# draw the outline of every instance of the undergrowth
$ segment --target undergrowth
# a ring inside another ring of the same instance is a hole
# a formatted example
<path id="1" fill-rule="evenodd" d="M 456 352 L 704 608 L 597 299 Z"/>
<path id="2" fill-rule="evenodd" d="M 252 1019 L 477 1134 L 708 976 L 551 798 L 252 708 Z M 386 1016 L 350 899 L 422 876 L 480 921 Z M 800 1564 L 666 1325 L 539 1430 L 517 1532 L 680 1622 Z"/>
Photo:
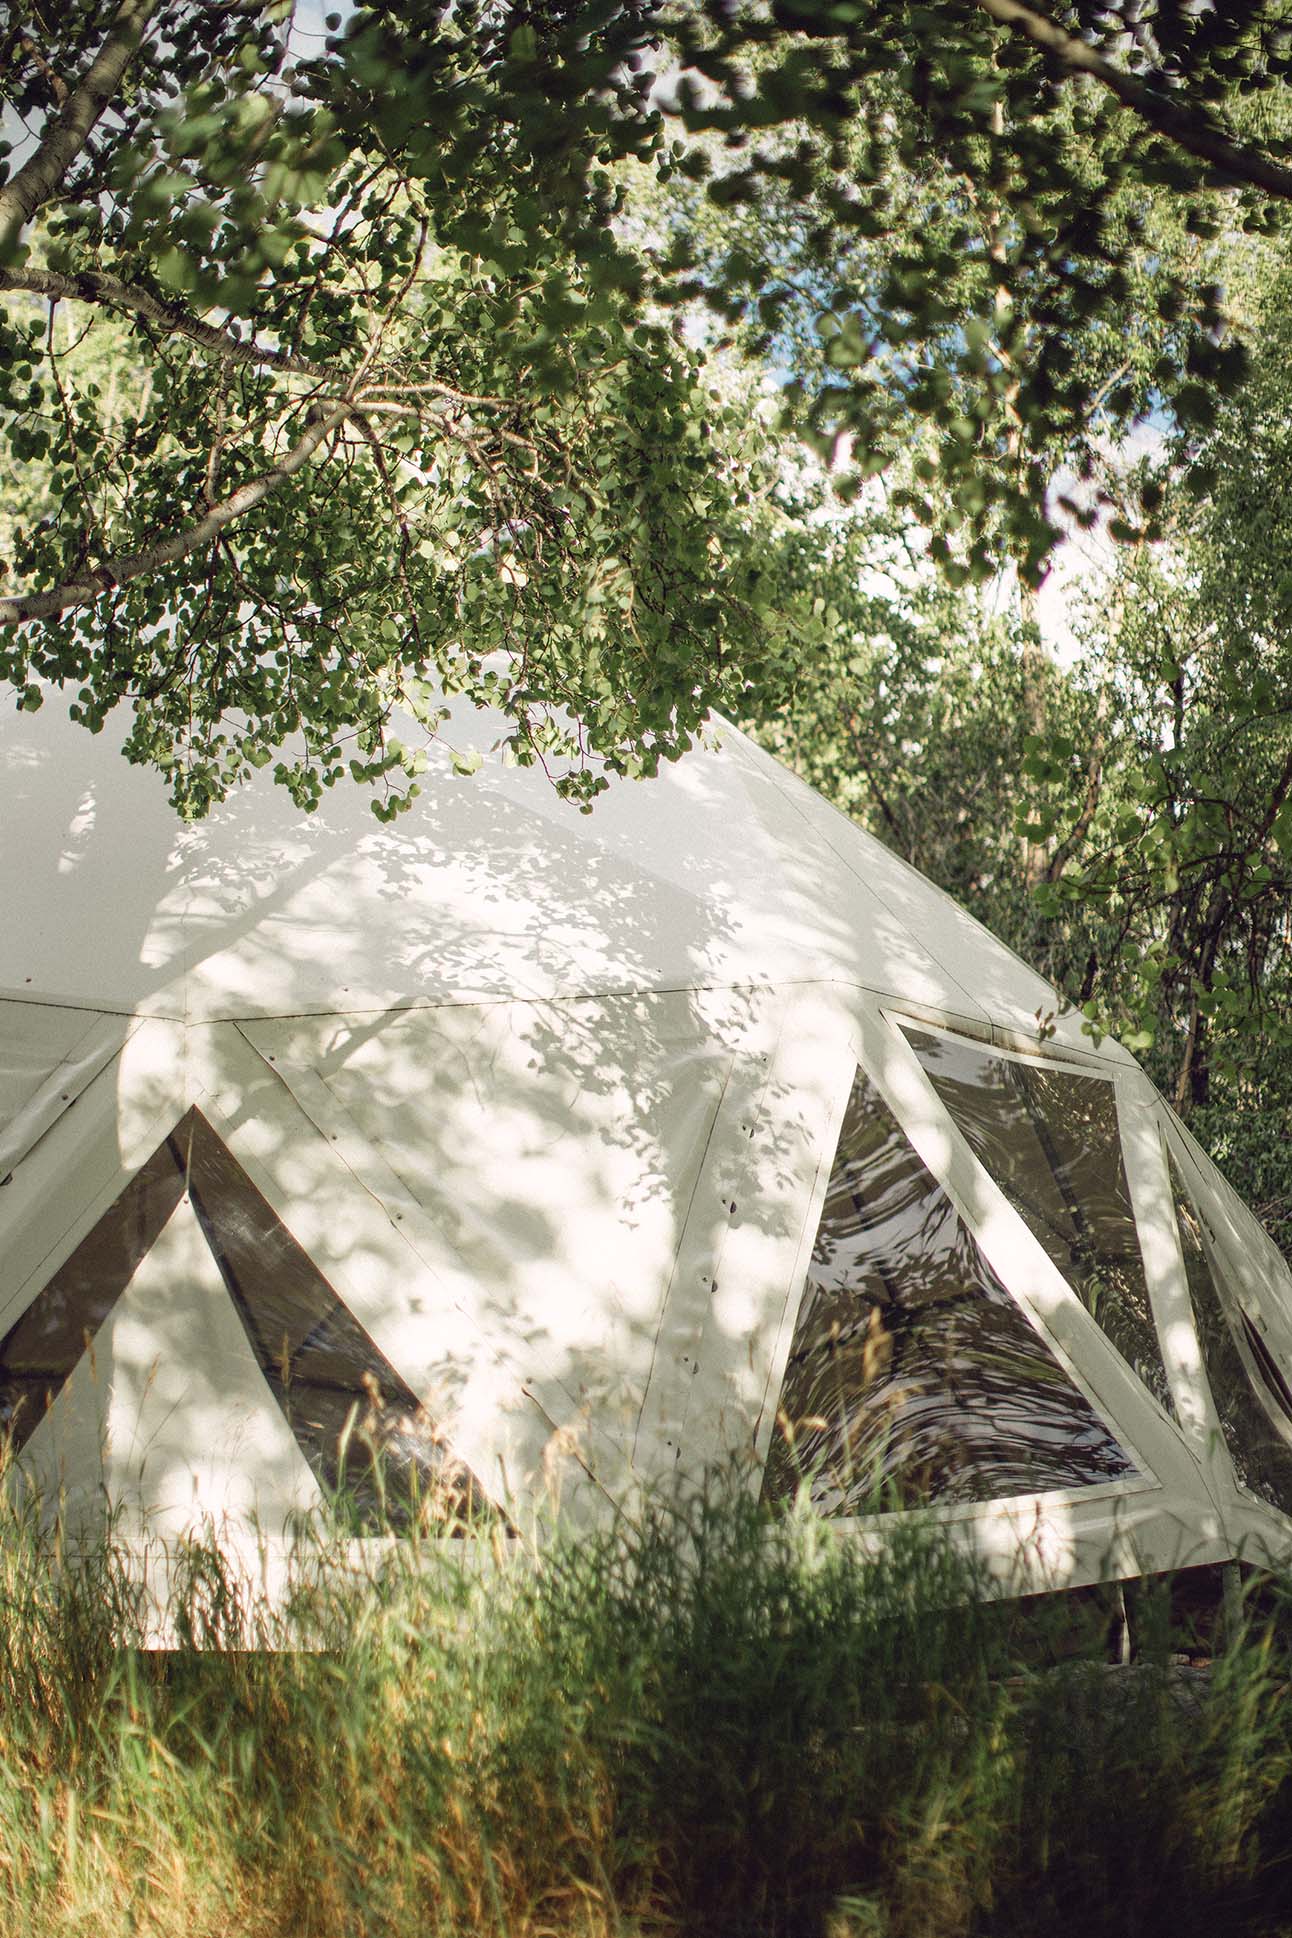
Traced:
<path id="1" fill-rule="evenodd" d="M 269 1634 L 216 1549 L 192 1549 L 175 1614 L 179 1647 L 153 1651 L 123 1642 L 142 1616 L 129 1570 L 111 1548 L 72 1567 L 13 1510 L 0 1533 L 0 1925 L 3 1934 L 250 1938 L 610 1938 L 740 1938 L 1034 1938 L 1038 1935 L 1292 1933 L 1292 1596 L 1269 1582 L 1207 1677 L 1167 1667 L 1173 1637 L 1164 1590 L 1143 1589 L 1136 1619 L 1145 1657 L 1131 1673 L 1106 1668 L 1100 1607 L 1068 1602 L 983 1606 L 968 1572 L 931 1533 L 911 1532 L 874 1559 L 806 1513 L 771 1522 L 744 1494 L 716 1486 L 594 1534 L 554 1531 L 538 1549 L 511 1537 L 393 1543 L 377 1579 L 358 1580 L 324 1552 L 302 1571 L 288 1633 Z M 265 1650 L 244 1644 L 305 1638 L 312 1646 Z"/>

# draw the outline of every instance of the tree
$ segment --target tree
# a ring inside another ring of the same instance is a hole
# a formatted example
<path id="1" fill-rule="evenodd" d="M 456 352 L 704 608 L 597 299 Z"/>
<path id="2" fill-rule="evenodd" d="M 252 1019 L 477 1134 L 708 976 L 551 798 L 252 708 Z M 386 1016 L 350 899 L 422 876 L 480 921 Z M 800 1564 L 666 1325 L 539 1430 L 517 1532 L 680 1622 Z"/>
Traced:
<path id="1" fill-rule="evenodd" d="M 764 15 L 714 0 L 691 19 L 686 58 L 704 85 L 682 76 L 679 107 L 688 128 L 727 140 L 731 150 L 708 188 L 712 203 L 748 212 L 725 253 L 710 230 L 676 246 L 676 263 L 724 317 L 791 364 L 790 417 L 826 450 L 856 454 L 851 489 L 922 437 L 918 475 L 903 488 L 956 579 L 991 577 L 1006 554 L 1036 583 L 1063 526 L 1053 487 L 1060 466 L 1093 480 L 1098 449 L 1152 410 L 1200 425 L 1245 371 L 1246 345 L 1228 326 L 1220 238 L 1282 234 L 1292 191 L 1286 14 L 1280 4 L 1074 6 L 1044 12 L 1006 0 L 893 7 L 882 0 L 778 0 Z"/>
<path id="2" fill-rule="evenodd" d="M 1132 551 L 1087 620 L 1086 635 L 1110 694 L 1103 796 L 1045 900 L 1051 914 L 1073 904 L 1104 907 L 1112 924 L 1101 981 L 1101 1002 L 1157 1050 L 1162 1076 L 1181 1108 L 1208 1106 L 1217 1080 L 1242 1087 L 1257 1065 L 1283 1069 L 1292 1045 L 1287 1001 L 1292 988 L 1292 535 L 1282 482 L 1292 456 L 1285 276 L 1262 291 L 1262 345 L 1252 376 L 1203 438 L 1176 438 L 1153 468 L 1169 542 Z M 1068 810 L 1053 799 L 1042 819 L 1046 836 L 1061 826 Z M 1035 749 L 1029 762 L 1034 776 L 1046 770 L 1047 751 Z"/>
<path id="3" fill-rule="evenodd" d="M 662 137 L 635 64 L 650 6 L 570 0 L 537 8 L 390 6 L 360 14 L 313 55 L 296 51 L 291 7 L 247 0 L 123 0 L 112 14 L 90 0 L 41 15 L 9 12 L 0 57 L 7 103 L 37 134 L 0 194 L 0 287 L 9 291 L 0 375 L 9 465 L 31 479 L 0 616 L 10 629 L 0 660 L 25 705 L 39 705 L 44 681 L 72 682 L 77 716 L 96 729 L 122 698 L 133 703 L 127 752 L 168 772 L 180 808 L 194 814 L 296 735 L 276 771 L 307 806 L 347 765 L 361 778 L 405 777 L 375 805 L 386 814 L 410 797 L 418 756 L 389 740 L 386 722 L 398 704 L 436 725 L 440 696 L 458 689 L 503 710 L 517 758 L 565 761 L 557 785 L 586 802 L 609 768 L 643 772 L 688 746 L 734 663 L 754 677 L 768 626 L 746 596 L 739 540 L 756 470 L 704 391 L 696 358 L 640 310 L 640 266 L 614 237 L 616 159 L 650 156 Z"/>
<path id="4" fill-rule="evenodd" d="M 713 407 L 699 356 L 658 306 L 705 301 L 785 369 L 789 417 L 842 463 L 845 496 L 915 447 L 899 489 L 953 581 L 990 574 L 1006 555 L 1034 582 L 1056 538 L 1053 478 L 1060 462 L 1092 474 L 1098 442 L 1153 408 L 1200 427 L 1245 368 L 1206 246 L 1219 227 L 1279 230 L 1292 186 L 1284 93 L 1292 61 L 1280 0 L 1036 10 L 1013 0 L 785 0 L 666 5 L 666 0 L 385 0 L 330 23 L 322 48 L 296 33 L 290 0 L 74 0 L 0 15 L 0 92 L 30 134 L 0 192 L 1 390 L 11 464 L 35 473 L 0 607 L 4 675 L 33 706 L 49 681 L 70 683 L 88 726 L 131 701 L 130 755 L 162 765 L 185 812 L 196 812 L 296 736 L 275 770 L 306 805 L 351 762 L 360 779 L 405 778 L 378 807 L 393 812 L 417 763 L 386 731 L 396 705 L 438 720 L 438 695 L 459 688 L 502 709 L 519 759 L 573 759 L 558 784 L 587 803 L 608 767 L 642 772 L 686 749 L 713 704 L 761 705 L 802 614 L 770 586 L 752 541 L 770 468 Z M 707 173 L 713 211 L 764 210 L 715 251 L 674 221 L 657 248 L 625 239 L 625 169 L 634 162 L 664 180 Z M 1163 188 L 1148 223 L 1137 203 L 1142 186 Z"/>

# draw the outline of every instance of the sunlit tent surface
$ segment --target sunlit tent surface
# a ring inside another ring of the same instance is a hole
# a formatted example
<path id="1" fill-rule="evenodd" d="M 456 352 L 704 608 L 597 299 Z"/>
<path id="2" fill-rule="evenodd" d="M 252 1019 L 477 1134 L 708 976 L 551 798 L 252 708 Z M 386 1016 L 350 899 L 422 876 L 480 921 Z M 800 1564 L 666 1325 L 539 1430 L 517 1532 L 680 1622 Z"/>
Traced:
<path id="1" fill-rule="evenodd" d="M 0 941 L 0 1412 L 25 1487 L 77 1537 L 112 1521 L 119 1539 L 167 1543 L 210 1532 L 272 1569 L 311 1523 L 359 1543 L 425 1515 L 455 1530 L 517 1526 L 556 1496 L 581 1513 L 726 1460 L 774 1505 L 803 1493 L 872 1542 L 912 1510 L 935 1516 L 1014 1592 L 1195 1563 L 1292 1554 L 1292 1282 L 1275 1248 L 1116 1042 L 1094 1043 L 1041 980 L 944 896 L 732 729 L 650 785 L 616 784 L 587 817 L 559 802 L 544 774 L 490 760 L 469 780 L 434 754 L 420 800 L 391 827 L 376 823 L 360 790 L 340 787 L 307 819 L 263 776 L 197 828 L 177 824 L 159 783 L 65 720 L 54 702 L 0 730 L 6 915 Z M 491 723 L 472 715 L 449 732 L 488 745 Z"/>

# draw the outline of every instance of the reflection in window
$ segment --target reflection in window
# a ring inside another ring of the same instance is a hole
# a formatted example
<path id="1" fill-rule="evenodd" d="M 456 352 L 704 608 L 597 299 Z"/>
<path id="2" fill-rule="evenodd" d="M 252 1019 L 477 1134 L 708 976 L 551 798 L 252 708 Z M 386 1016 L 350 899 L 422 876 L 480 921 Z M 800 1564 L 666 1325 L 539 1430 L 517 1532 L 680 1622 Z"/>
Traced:
<path id="1" fill-rule="evenodd" d="M 476 1482 L 447 1452 L 416 1397 L 294 1239 L 199 1112 L 191 1109 L 0 1343 L 0 1422 L 19 1451 L 56 1397 L 186 1190 L 262 1372 L 305 1458 L 352 1531 L 409 1526 L 423 1502 L 461 1527 L 462 1517 L 489 1511 Z"/>
<path id="2" fill-rule="evenodd" d="M 1013 1061 L 964 1038 L 944 1038 L 908 1028 L 905 1033 L 939 1094 L 974 1153 L 1118 1351 L 1167 1412 L 1176 1415 L 1160 1350 L 1120 1147 L 1114 1086 L 1109 1081 Z"/>
<path id="3" fill-rule="evenodd" d="M 984 1500 L 1106 1482 L 1134 1472 L 1132 1463 L 992 1271 L 946 1195 L 933 1179 L 868 1080 L 858 1072 L 845 1117 L 781 1395 L 782 1430 L 773 1443 L 764 1485 L 765 1498 L 785 1497 L 805 1478 L 816 1506 L 828 1513 L 847 1514 L 939 1501 Z"/>
<path id="4" fill-rule="evenodd" d="M 1220 1274 L 1216 1274 L 1196 1210 L 1172 1157 L 1171 1176 L 1186 1270 L 1206 1373 L 1216 1410 L 1237 1477 L 1248 1490 L 1287 1512 L 1292 1512 L 1292 1449 L 1276 1427 L 1270 1413 L 1288 1410 L 1288 1387 L 1259 1333 Z"/>

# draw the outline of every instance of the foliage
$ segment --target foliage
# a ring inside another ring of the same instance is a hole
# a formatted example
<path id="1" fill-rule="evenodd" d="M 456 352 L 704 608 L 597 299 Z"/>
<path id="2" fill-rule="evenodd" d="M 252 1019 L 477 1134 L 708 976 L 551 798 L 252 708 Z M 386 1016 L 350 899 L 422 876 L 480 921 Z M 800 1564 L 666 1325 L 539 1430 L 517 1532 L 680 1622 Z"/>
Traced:
<path id="1" fill-rule="evenodd" d="M 284 0 L 78 0 L 62 9 L 0 15 L 0 93 L 26 137 L 0 190 L 0 410 L 16 495 L 3 672 L 27 706 L 61 682 L 92 729 L 128 701 L 130 756 L 162 767 L 184 812 L 199 814 L 252 766 L 268 762 L 304 806 L 344 772 L 385 784 L 381 814 L 411 797 L 419 757 L 387 732 L 398 706 L 436 728 L 440 693 L 459 689 L 498 709 L 517 759 L 562 761 L 558 786 L 586 804 L 610 770 L 644 772 L 688 747 L 712 705 L 768 707 L 805 615 L 760 566 L 757 540 L 774 450 L 713 403 L 691 325 L 667 328 L 667 307 L 702 298 L 784 373 L 788 419 L 840 456 L 845 498 L 904 452 L 913 459 L 895 488 L 954 581 L 986 573 L 1008 552 L 1035 577 L 1054 539 L 1054 466 L 1091 470 L 1099 441 L 1153 408 L 1204 426 L 1246 359 L 1227 327 L 1210 238 L 1280 228 L 1290 186 L 1283 100 L 1290 56 L 1278 6 L 1103 8 L 1048 19 L 1013 0 L 675 5 L 655 0 L 379 4 L 332 21 L 320 47 Z M 708 180 L 704 219 L 673 211 L 654 241 L 633 235 L 624 198 L 636 179 Z"/>
<path id="2" fill-rule="evenodd" d="M 1284 840 L 1289 774 L 1287 649 L 1278 605 L 1281 563 L 1287 335 L 1273 322 L 1250 383 L 1207 440 L 1188 446 L 1172 472 L 1155 463 L 1170 541 L 1129 548 L 1077 627 L 1085 653 L 1065 668 L 1043 652 L 1027 604 L 1004 587 L 954 593 L 931 568 L 918 531 L 872 495 L 846 520 L 809 528 L 817 512 L 796 510 L 778 537 L 777 573 L 816 600 L 815 628 L 787 673 L 785 702 L 750 719 L 754 732 L 824 793 L 951 893 L 1086 1011 L 1093 1030 L 1114 1029 L 1135 1051 L 1284 1246 L 1292 1242 L 1292 1163 L 1282 1131 L 1289 1105 L 1289 873 Z M 1189 487 L 1189 463 L 1206 464 L 1213 480 L 1202 503 Z"/>
<path id="3" fill-rule="evenodd" d="M 1139 488 L 1153 493 L 1171 530 L 1167 546 L 1129 553 L 1086 623 L 1088 646 L 1107 694 L 1100 798 L 1081 845 L 1043 900 L 1043 911 L 1060 916 L 1067 905 L 1102 909 L 1109 925 L 1096 1015 L 1130 1021 L 1138 1043 L 1172 1059 L 1172 1087 L 1181 1106 L 1208 1106 L 1216 1078 L 1254 1103 L 1253 1083 L 1286 1067 L 1292 836 L 1292 645 L 1286 587 L 1292 584 L 1292 539 L 1280 484 L 1289 457 L 1286 376 L 1289 336 L 1283 317 L 1283 283 L 1268 288 L 1261 352 L 1251 379 L 1203 438 L 1175 439 Z M 1040 816 L 1038 832 L 1052 833 L 1072 811 L 1056 801 Z M 1044 772 L 1048 754 L 1035 750 L 1031 770 Z"/>
<path id="4" fill-rule="evenodd" d="M 775 707 L 748 716 L 755 735 L 843 811 L 855 817 L 1062 986 L 1079 987 L 1092 942 L 1075 907 L 1063 923 L 1042 916 L 1028 893 L 1037 871 L 1063 860 L 1053 845 L 1044 853 L 1017 828 L 1047 802 L 1059 813 L 1083 797 L 1082 753 L 1100 733 L 1098 694 L 1052 663 L 1033 623 L 1003 588 L 953 588 L 930 565 L 924 536 L 894 504 L 892 499 L 861 502 L 846 519 L 814 524 L 819 512 L 800 500 L 765 546 L 769 570 L 811 609 Z M 1067 759 L 1043 784 L 1025 773 L 1030 749 L 1052 718 L 1064 721 Z"/>
<path id="5" fill-rule="evenodd" d="M 717 1483 L 688 1500 L 656 1504 L 598 1534 L 552 1529 L 541 1552 L 425 1538 L 395 1545 L 379 1582 L 360 1582 L 328 1551 L 303 1555 L 293 1632 L 317 1646 L 268 1652 L 247 1645 L 285 1637 L 252 1612 L 236 1570 L 213 1548 L 194 1547 L 175 1610 L 185 1641 L 160 1655 L 123 1646 L 135 1595 L 112 1549 L 68 1569 L 7 1509 L 0 1558 L 6 1617 L 0 1667 L 0 1920 L 11 1933 L 289 1934 L 635 1934 L 961 1933 L 986 1938 L 1045 1938 L 1049 1934 L 1249 1933 L 1282 1927 L 1290 1911 L 1283 1863 L 1292 1761 L 1288 1706 L 1289 1601 L 1275 1584 L 1209 1678 L 1165 1666 L 1178 1633 L 1161 1587 L 1137 1596 L 1138 1666 L 1119 1672 L 1102 1665 L 1108 1610 L 1097 1593 L 994 1608 L 973 1600 L 974 1578 L 930 1529 L 910 1532 L 877 1558 L 803 1511 L 771 1524 L 740 1489 Z"/>
<path id="6" fill-rule="evenodd" d="M 1010 0 L 892 8 L 881 0 L 780 0 L 766 11 L 715 3 L 696 11 L 684 44 L 699 81 L 681 77 L 681 110 L 687 129 L 722 133 L 732 148 L 707 191 L 719 208 L 744 212 L 729 237 L 711 222 L 675 247 L 696 292 L 788 364 L 791 411 L 823 448 L 851 451 L 851 490 L 918 438 L 921 452 L 901 493 L 956 579 L 991 576 L 1005 552 L 1036 580 L 1058 535 L 1053 480 L 1060 463 L 1093 480 L 1099 447 L 1154 408 L 1202 425 L 1245 371 L 1246 345 L 1228 332 L 1217 238 L 1282 232 L 1289 193 L 1286 35 L 1281 7 L 1082 6 L 1043 13 Z M 704 155 L 680 161 L 703 171 Z"/>
<path id="7" fill-rule="evenodd" d="M 417 771 L 385 728 L 401 704 L 435 727 L 439 695 L 460 690 L 501 711 L 517 759 L 574 758 L 557 785 L 584 801 L 604 783 L 591 752 L 615 770 L 645 771 L 689 745 L 735 657 L 754 675 L 768 623 L 747 600 L 738 542 L 755 475 L 737 432 L 702 389 L 696 359 L 639 309 L 640 266 L 616 241 L 610 221 L 622 194 L 603 165 L 657 146 L 660 118 L 623 62 L 641 37 L 641 6 L 547 5 L 531 20 L 496 9 L 428 4 L 359 14 L 317 54 L 293 51 L 290 7 L 129 3 L 109 26 L 93 4 L 67 8 L 40 32 L 12 19 L 4 67 L 9 102 L 44 128 L 0 202 L 40 169 L 78 97 L 58 77 L 80 72 L 82 94 L 115 42 L 123 46 L 117 95 L 43 200 L 28 243 L 9 207 L 3 368 L 9 463 L 34 481 L 14 543 L 4 672 L 31 706 L 48 680 L 73 683 L 76 714 L 95 729 L 122 698 L 134 703 L 127 752 L 168 772 L 181 810 L 195 815 L 297 733 L 305 746 L 276 770 L 304 806 L 349 766 L 361 780 Z M 416 791 L 405 783 L 376 804 L 386 814 Z"/>

